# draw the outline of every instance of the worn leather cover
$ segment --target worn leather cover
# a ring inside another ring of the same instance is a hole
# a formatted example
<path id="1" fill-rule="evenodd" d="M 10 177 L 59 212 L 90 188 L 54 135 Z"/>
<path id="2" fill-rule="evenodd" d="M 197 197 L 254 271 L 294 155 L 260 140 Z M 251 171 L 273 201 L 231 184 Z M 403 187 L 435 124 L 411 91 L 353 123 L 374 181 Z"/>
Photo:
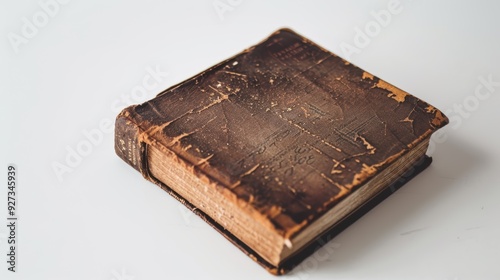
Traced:
<path id="1" fill-rule="evenodd" d="M 172 151 L 193 174 L 203 174 L 209 181 L 209 185 L 224 189 L 221 193 L 234 201 L 250 205 L 254 216 L 285 238 L 293 237 L 358 188 L 448 122 L 447 118 L 436 108 L 344 60 L 288 29 L 283 29 L 274 33 L 264 41 L 164 91 L 148 102 L 126 108 L 116 119 L 115 150 L 120 157 L 139 171 L 148 179 L 158 184 L 192 209 L 191 205 L 169 188 L 150 175 L 147 160 L 147 146 L 151 145 Z M 260 263 L 266 263 L 206 215 L 200 215 Z M 281 274 L 295 263 L 292 257 L 287 263 L 271 269 L 272 273 Z"/>

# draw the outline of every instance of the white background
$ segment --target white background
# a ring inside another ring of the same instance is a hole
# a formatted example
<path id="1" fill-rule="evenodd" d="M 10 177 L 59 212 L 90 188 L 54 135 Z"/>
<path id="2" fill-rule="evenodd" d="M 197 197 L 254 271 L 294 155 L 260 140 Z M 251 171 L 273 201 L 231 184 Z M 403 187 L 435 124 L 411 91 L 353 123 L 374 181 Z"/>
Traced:
<path id="1" fill-rule="evenodd" d="M 499 131 L 500 79 L 500 5 L 498 1 L 401 1 L 397 12 L 378 30 L 373 13 L 388 9 L 388 1 L 251 1 L 245 0 L 169 1 L 70 1 L 47 14 L 38 1 L 3 1 L 0 8 L 0 123 L 0 279 L 94 279 L 111 280 L 178 279 L 275 279 L 216 232 L 163 191 L 143 178 L 113 153 L 113 131 L 100 127 L 101 122 L 113 121 L 119 108 L 150 99 L 159 92 L 260 41 L 280 27 L 289 27 L 363 68 L 445 111 L 452 121 L 433 142 L 433 165 L 334 239 L 330 244 L 284 279 L 500 279 L 500 135 Z M 6 167 L 10 162 L 18 166 L 18 260 L 15 273 L 7 272 Z M 69 151 L 89 144 L 84 132 L 99 134 L 85 156 L 68 164 Z M 151 71 L 169 72 L 153 78 L 154 85 L 144 89 L 143 82 Z M 370 38 L 360 45 L 357 31 L 369 27 Z M 53 165 L 68 167 L 59 180 Z M 489 90 L 481 84 L 481 79 L 495 81 Z M 357 50 L 351 54 L 342 50 L 348 44 Z M 36 23 L 35 30 L 25 26 Z M 477 87 L 481 96 L 474 96 Z"/>

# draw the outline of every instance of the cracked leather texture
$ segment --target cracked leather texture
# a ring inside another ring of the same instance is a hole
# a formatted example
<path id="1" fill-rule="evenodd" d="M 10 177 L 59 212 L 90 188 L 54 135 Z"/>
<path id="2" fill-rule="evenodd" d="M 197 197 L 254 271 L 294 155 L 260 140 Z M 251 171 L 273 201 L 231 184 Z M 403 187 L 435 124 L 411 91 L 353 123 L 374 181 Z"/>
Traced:
<path id="1" fill-rule="evenodd" d="M 150 101 L 126 109 L 119 115 L 135 122 L 141 134 L 139 141 L 167 148 L 191 165 L 192 172 L 201 172 L 234 196 L 260 213 L 279 234 L 289 239 L 398 158 L 448 122 L 447 118 L 436 108 L 344 60 L 288 29 L 281 29 L 257 45 L 181 83 L 166 90 Z"/>

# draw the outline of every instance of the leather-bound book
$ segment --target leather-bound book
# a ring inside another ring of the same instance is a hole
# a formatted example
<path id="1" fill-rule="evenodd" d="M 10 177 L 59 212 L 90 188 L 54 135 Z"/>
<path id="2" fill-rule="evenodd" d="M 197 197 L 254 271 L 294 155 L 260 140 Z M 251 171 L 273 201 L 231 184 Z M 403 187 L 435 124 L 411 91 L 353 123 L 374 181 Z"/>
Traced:
<path id="1" fill-rule="evenodd" d="M 288 29 L 281 29 L 260 43 L 162 92 L 147 102 L 124 109 L 116 118 L 115 151 L 122 159 L 201 217 L 253 259 L 274 274 L 285 273 L 407 181 L 429 165 L 430 159 L 425 155 L 431 134 L 449 121 L 438 109 L 372 74 L 368 73 Z"/>

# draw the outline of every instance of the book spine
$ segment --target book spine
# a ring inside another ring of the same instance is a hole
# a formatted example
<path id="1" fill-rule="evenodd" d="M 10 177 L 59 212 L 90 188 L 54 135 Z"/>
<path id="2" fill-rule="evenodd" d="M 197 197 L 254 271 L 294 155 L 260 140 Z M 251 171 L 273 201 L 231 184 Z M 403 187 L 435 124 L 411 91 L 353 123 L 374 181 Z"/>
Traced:
<path id="1" fill-rule="evenodd" d="M 115 151 L 118 156 L 128 164 L 145 176 L 148 180 L 147 161 L 145 158 L 146 144 L 140 140 L 140 136 L 141 132 L 140 128 L 133 120 L 130 116 L 134 106 L 125 109 L 117 116 L 115 124 Z"/>

